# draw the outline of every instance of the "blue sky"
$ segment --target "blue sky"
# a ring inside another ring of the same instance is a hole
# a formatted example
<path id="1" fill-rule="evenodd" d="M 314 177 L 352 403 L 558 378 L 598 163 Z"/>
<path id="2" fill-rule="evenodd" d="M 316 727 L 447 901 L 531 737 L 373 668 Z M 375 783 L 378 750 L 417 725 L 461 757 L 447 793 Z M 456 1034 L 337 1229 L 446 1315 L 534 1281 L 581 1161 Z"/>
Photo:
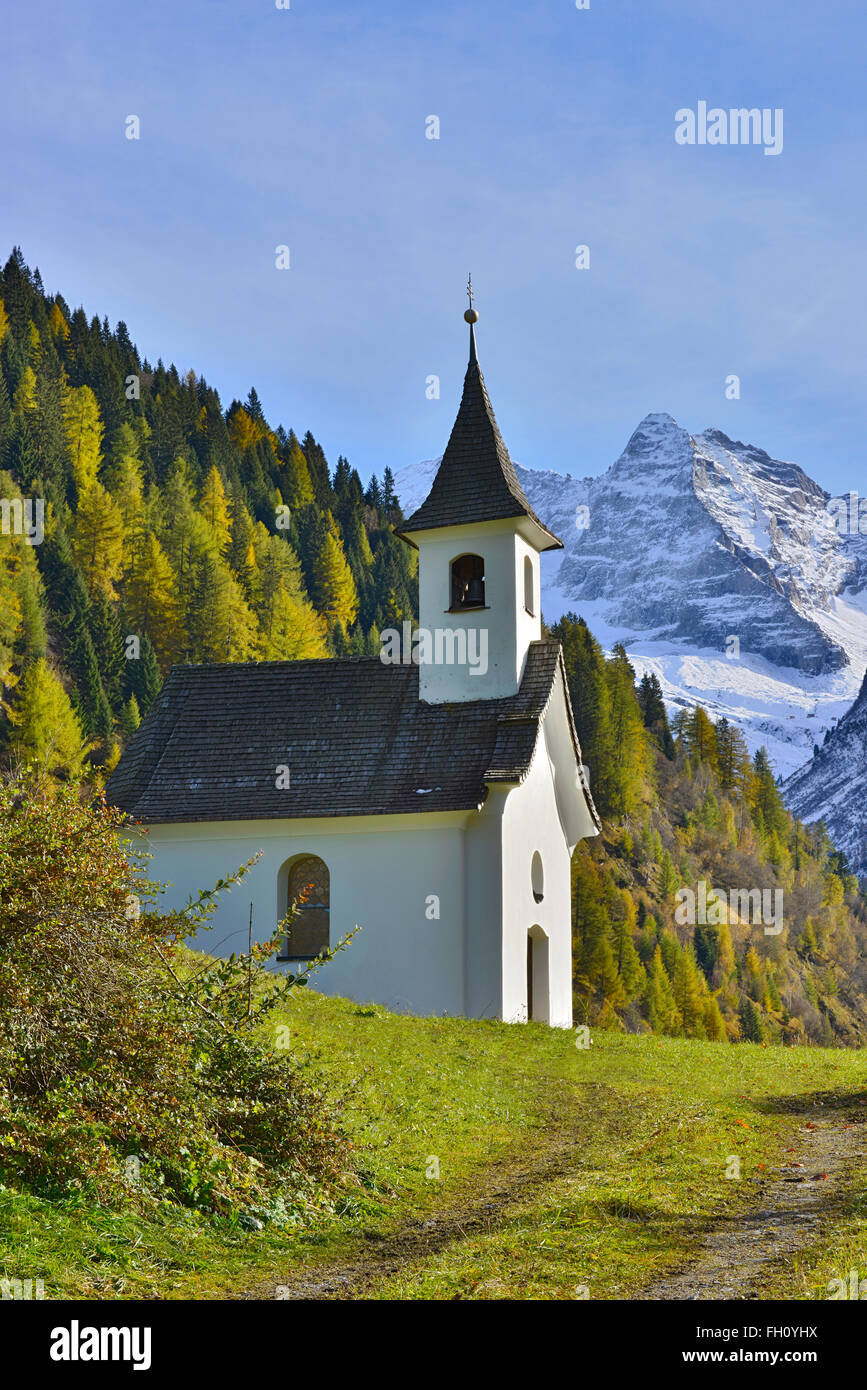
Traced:
<path id="1" fill-rule="evenodd" d="M 866 490 L 865 129 L 863 74 L 867 20 L 857 0 L 716 0 L 593 0 L 580 12 L 572 0 L 292 1 L 288 11 L 267 0 L 151 0 L 147 6 L 51 3 L 10 10 L 4 19 L 0 244 L 4 257 L 13 243 L 72 304 L 126 323 L 143 353 L 204 374 L 227 403 L 256 385 L 270 421 L 315 433 L 333 464 L 343 451 L 364 475 L 441 453 L 456 409 L 466 358 L 464 282 L 471 268 L 480 316 L 478 349 L 497 415 L 513 457 L 528 466 L 585 475 L 609 466 L 644 413 L 667 410 L 693 432 L 712 425 L 800 464 L 830 490 Z M 678 146 L 674 139 L 676 109 L 709 104 L 784 109 L 784 149 L 776 158 L 755 147 Z M 141 140 L 126 140 L 124 121 L 132 113 L 141 120 Z M 276 245 L 290 246 L 291 270 L 274 268 Z M 590 245 L 590 270 L 575 270 L 577 244 Z M 741 399 L 725 399 L 727 375 L 741 377 Z M 439 116 L 440 140 L 425 139 L 427 116 Z M 425 398 L 430 374 L 441 377 L 440 400 Z"/>

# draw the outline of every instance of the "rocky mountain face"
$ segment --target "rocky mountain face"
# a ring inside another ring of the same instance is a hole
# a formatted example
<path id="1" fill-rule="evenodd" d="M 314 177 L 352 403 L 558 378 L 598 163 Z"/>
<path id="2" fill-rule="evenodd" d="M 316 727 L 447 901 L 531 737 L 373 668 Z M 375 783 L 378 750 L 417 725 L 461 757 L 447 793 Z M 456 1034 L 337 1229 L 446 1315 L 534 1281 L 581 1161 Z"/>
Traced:
<path id="1" fill-rule="evenodd" d="M 640 422 L 617 461 L 599 477 L 585 479 L 517 468 L 533 510 L 565 541 L 566 551 L 543 557 L 543 612 L 550 622 L 569 609 L 583 615 L 604 646 L 623 640 L 637 671 L 655 670 L 671 708 L 702 703 L 715 719 L 724 713 L 742 728 L 752 749 L 765 744 L 779 772 L 786 777 L 804 764 L 856 698 L 867 666 L 867 537 L 840 525 L 831 497 L 796 464 L 775 459 L 759 448 L 734 441 L 715 428 L 693 437 L 668 414 L 652 414 Z M 395 483 L 405 512 L 427 494 L 438 460 L 401 469 Z"/>
<path id="2" fill-rule="evenodd" d="M 759 449 L 734 443 L 715 429 L 693 438 L 668 415 L 653 415 L 641 422 L 617 462 L 586 489 L 587 530 L 576 530 L 556 581 L 564 597 L 606 601 L 606 619 L 662 639 L 676 639 L 696 647 L 725 651 L 727 637 L 738 636 L 740 648 L 761 655 L 767 662 L 817 676 L 847 665 L 847 651 L 817 619 L 837 593 L 856 579 L 856 561 L 827 511 L 825 492 L 795 465 L 778 462 Z"/>
<path id="3" fill-rule="evenodd" d="M 782 790 L 789 808 L 805 822 L 823 820 L 836 847 L 846 853 L 853 871 L 867 878 L 867 674 L 858 697 L 831 734 L 828 741 L 809 762 L 788 779 Z"/>

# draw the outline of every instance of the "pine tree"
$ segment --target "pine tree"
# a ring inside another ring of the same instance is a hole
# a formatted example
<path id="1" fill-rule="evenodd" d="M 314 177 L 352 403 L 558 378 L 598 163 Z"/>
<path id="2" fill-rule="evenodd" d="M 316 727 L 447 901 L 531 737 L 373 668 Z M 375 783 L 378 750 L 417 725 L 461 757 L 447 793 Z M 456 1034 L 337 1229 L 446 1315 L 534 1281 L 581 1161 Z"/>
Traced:
<path id="1" fill-rule="evenodd" d="M 162 680 L 155 652 L 146 633 L 141 637 L 139 657 L 127 659 L 126 668 L 126 687 L 131 698 L 135 697 L 136 705 L 142 716 L 146 715 L 161 688 Z"/>
<path id="2" fill-rule="evenodd" d="M 128 742 L 139 727 L 141 720 L 138 704 L 134 693 L 131 693 L 123 705 L 119 715 L 118 724 L 119 730 L 124 742 Z"/>
<path id="3" fill-rule="evenodd" d="M 616 806 L 616 795 L 611 770 L 614 742 L 611 726 L 611 702 L 602 650 L 583 620 L 570 612 L 551 628 L 552 636 L 561 643 L 583 762 L 589 769 L 590 784 L 598 809 L 603 816 L 612 815 Z"/>
<path id="4" fill-rule="evenodd" d="M 650 760 L 646 735 L 634 683 L 635 674 L 622 644 L 614 645 L 612 658 L 606 664 L 605 670 L 610 698 L 610 724 L 613 746 L 610 765 L 612 781 L 609 794 L 611 808 L 619 815 L 634 813 L 641 801 L 645 784 L 650 774 Z"/>
<path id="5" fill-rule="evenodd" d="M 43 605 L 43 588 L 35 563 L 23 565 L 18 575 L 16 586 L 20 609 L 20 625 L 15 646 L 17 662 L 22 668 L 47 655 L 48 637 Z M 0 639 L 0 665 L 3 659 L 3 643 Z"/>
<path id="6" fill-rule="evenodd" d="M 728 1035 L 723 1017 L 716 998 L 711 994 L 704 1000 L 703 1018 L 704 1034 L 709 1041 L 720 1042 L 728 1042 Z"/>
<path id="7" fill-rule="evenodd" d="M 665 900 L 670 899 L 674 894 L 678 886 L 678 877 L 670 854 L 666 849 L 662 854 L 660 862 L 659 891 L 661 897 Z"/>
<path id="8" fill-rule="evenodd" d="M 799 954 L 808 960 L 815 960 L 818 954 L 819 947 L 812 917 L 808 916 L 804 924 L 797 947 Z"/>
<path id="9" fill-rule="evenodd" d="M 680 711 L 676 720 L 679 742 L 694 768 L 700 763 L 706 763 L 716 772 L 718 768 L 718 752 L 715 726 L 704 709 L 700 705 L 689 711 Z"/>
<path id="10" fill-rule="evenodd" d="M 37 404 L 37 380 L 36 373 L 29 364 L 24 370 L 13 395 L 13 408 L 16 412 L 35 411 Z"/>
<path id="11" fill-rule="evenodd" d="M 244 501 L 240 485 L 235 484 L 232 494 L 231 513 L 231 539 L 226 558 L 247 599 L 252 601 L 254 597 L 257 564 L 256 545 L 256 530 L 252 519 Z"/>
<path id="12" fill-rule="evenodd" d="M 397 497 L 394 484 L 394 476 L 391 468 L 387 465 L 384 470 L 382 492 L 382 507 L 390 519 L 396 519 L 391 515 L 399 510 Z"/>
<path id="13" fill-rule="evenodd" d="M 140 443 L 135 431 L 127 421 L 113 435 L 106 472 L 106 483 L 121 513 L 127 539 L 141 527 L 144 518 L 143 471 L 140 455 Z"/>
<path id="14" fill-rule="evenodd" d="M 114 713 L 119 713 L 123 698 L 125 671 L 123 636 L 116 610 L 104 593 L 100 592 L 91 604 L 89 627 L 102 685 L 110 707 Z"/>
<path id="15" fill-rule="evenodd" d="M 695 927 L 693 944 L 698 964 L 709 983 L 713 983 L 714 971 L 717 964 L 719 947 L 718 928 L 712 925 L 699 924 Z"/>
<path id="16" fill-rule="evenodd" d="M 788 827 L 788 817 L 781 801 L 766 748 L 759 748 L 753 760 L 754 784 L 752 799 L 753 818 L 758 832 L 767 841 L 774 837 L 781 841 L 786 835 Z"/>
<path id="17" fill-rule="evenodd" d="M 238 584 L 224 564 L 208 555 L 197 562 L 193 579 L 188 630 L 193 659 L 199 662 L 225 662 L 251 660 L 255 654 L 257 631 L 255 620 Z"/>
<path id="18" fill-rule="evenodd" d="M 615 920 L 614 949 L 617 972 L 622 981 L 627 1000 L 631 1000 L 641 993 L 646 981 L 645 973 L 633 938 L 637 915 L 634 902 L 628 890 L 622 889 L 619 895 L 623 916 Z"/>
<path id="19" fill-rule="evenodd" d="M 111 728 L 111 714 L 101 682 L 90 630 L 91 603 L 80 570 L 76 564 L 69 539 L 61 527 L 40 548 L 40 562 L 42 566 L 51 618 L 51 625 L 58 633 L 65 671 L 73 678 L 73 703 L 86 734 L 106 737 Z"/>
<path id="20" fill-rule="evenodd" d="M 753 1000 L 747 996 L 742 1000 L 739 1010 L 740 1031 L 742 1040 L 749 1042 L 760 1043 L 764 1041 L 764 1031 L 760 1014 Z"/>

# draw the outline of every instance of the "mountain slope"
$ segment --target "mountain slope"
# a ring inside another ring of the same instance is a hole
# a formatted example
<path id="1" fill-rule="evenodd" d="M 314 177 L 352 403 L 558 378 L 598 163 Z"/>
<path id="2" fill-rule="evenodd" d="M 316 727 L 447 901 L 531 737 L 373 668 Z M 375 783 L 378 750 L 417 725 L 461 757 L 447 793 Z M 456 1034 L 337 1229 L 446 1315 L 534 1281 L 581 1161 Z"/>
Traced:
<path id="1" fill-rule="evenodd" d="M 858 697 L 834 730 L 828 741 L 805 766 L 797 771 L 784 785 L 782 790 L 788 804 L 797 816 L 806 821 L 823 820 L 837 848 L 846 854 L 853 872 L 867 877 L 867 675 Z"/>

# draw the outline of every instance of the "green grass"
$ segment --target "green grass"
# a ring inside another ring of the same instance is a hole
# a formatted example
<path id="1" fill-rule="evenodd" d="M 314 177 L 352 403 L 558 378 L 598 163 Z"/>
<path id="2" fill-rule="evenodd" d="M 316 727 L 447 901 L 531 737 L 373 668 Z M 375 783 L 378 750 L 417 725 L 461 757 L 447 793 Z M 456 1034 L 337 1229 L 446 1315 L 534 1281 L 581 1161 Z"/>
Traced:
<path id="1" fill-rule="evenodd" d="M 379 1298 L 575 1298 L 585 1285 L 591 1298 L 628 1298 L 660 1272 L 674 1268 L 695 1248 L 697 1235 L 720 1215 L 755 1201 L 759 1165 L 780 1161 L 816 1092 L 867 1097 L 861 1054 L 831 1049 L 783 1049 L 596 1033 L 590 1050 L 578 1050 L 574 1034 L 545 1027 L 443 1019 L 413 1019 L 299 990 L 281 1022 L 289 1024 L 291 1049 L 340 1097 L 356 1166 L 323 1214 L 298 1225 L 252 1232 L 174 1208 L 146 1217 L 128 1208 L 75 1208 L 0 1189 L 0 1277 L 44 1279 L 46 1297 L 197 1298 L 232 1297 L 251 1287 L 264 1297 L 308 1267 L 359 1259 L 381 1239 L 446 1210 L 478 1218 L 479 1204 L 501 1190 L 514 1194 L 490 1224 L 473 1225 L 385 1279 L 373 1279 L 364 1295 Z M 853 1185 L 845 1218 L 768 1292 L 768 1297 L 825 1297 L 826 1280 L 857 1266 L 867 1224 L 864 1189 Z M 741 1181 L 724 1177 L 729 1154 L 741 1157 Z M 553 1173 L 532 1173 L 550 1153 Z"/>

